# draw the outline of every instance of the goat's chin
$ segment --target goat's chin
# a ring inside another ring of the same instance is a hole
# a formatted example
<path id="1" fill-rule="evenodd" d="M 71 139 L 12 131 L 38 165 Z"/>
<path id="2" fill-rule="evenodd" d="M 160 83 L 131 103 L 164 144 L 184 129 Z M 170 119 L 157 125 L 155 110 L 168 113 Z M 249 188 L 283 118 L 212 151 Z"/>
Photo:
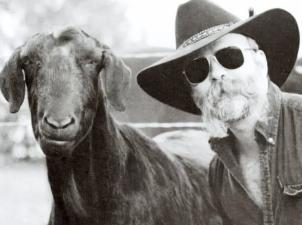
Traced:
<path id="1" fill-rule="evenodd" d="M 43 132 L 39 132 L 39 133 L 36 137 L 37 140 L 43 152 L 46 156 L 46 157 L 53 158 L 68 158 L 72 157 L 72 154 L 74 151 L 78 146 L 87 136 L 90 132 L 91 128 L 91 125 L 84 133 L 83 130 L 77 132 L 77 135 L 73 138 L 67 138 L 56 136 L 52 136 L 44 135 Z"/>
<path id="2" fill-rule="evenodd" d="M 43 152 L 46 156 L 47 157 L 53 158 L 57 158 L 70 157 L 73 151 L 77 145 L 76 141 L 62 141 L 54 140 L 44 137 L 40 137 L 38 140 L 40 146 Z"/>

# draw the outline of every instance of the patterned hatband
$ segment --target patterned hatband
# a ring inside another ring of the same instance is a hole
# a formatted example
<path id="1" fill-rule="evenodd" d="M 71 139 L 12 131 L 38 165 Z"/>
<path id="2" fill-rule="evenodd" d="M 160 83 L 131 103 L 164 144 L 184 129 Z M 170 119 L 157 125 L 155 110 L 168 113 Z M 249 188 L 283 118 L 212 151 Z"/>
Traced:
<path id="1" fill-rule="evenodd" d="M 180 47 L 183 48 L 184 48 L 199 41 L 212 35 L 224 29 L 229 27 L 235 23 L 231 22 L 229 23 L 222 24 L 215 26 L 211 27 L 196 34 L 195 34 L 188 39 L 184 41 Z"/>

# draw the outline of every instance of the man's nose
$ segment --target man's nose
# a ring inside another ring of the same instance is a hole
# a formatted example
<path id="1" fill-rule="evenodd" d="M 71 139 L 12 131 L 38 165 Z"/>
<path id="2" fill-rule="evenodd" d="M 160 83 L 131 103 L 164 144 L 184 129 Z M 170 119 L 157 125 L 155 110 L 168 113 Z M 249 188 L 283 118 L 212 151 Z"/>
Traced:
<path id="1" fill-rule="evenodd" d="M 221 80 L 225 79 L 226 74 L 226 70 L 225 69 L 217 60 L 215 56 L 211 56 L 213 57 L 209 58 L 209 77 L 211 81 L 223 81 Z"/>

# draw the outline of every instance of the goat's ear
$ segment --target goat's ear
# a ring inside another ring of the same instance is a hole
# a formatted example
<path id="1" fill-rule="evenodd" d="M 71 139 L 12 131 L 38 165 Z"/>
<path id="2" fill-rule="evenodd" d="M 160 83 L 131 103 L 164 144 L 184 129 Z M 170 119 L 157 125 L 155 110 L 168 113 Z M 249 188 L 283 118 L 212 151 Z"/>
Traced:
<path id="1" fill-rule="evenodd" d="M 124 102 L 125 100 L 126 92 L 129 86 L 131 75 L 131 71 L 125 64 L 122 60 L 114 55 L 110 49 L 106 49 L 103 51 L 104 61 L 104 66 L 103 71 L 104 75 L 104 83 L 106 95 L 110 103 L 114 108 L 115 110 L 120 111 L 125 111 L 125 106 Z"/>
<path id="2" fill-rule="evenodd" d="M 15 51 L 6 64 L 0 74 L 0 87 L 1 91 L 5 98 L 9 103 L 10 113 L 14 113 L 18 112 L 23 102 L 25 93 L 25 85 L 24 78 L 21 65 L 20 52 L 20 48 Z"/>

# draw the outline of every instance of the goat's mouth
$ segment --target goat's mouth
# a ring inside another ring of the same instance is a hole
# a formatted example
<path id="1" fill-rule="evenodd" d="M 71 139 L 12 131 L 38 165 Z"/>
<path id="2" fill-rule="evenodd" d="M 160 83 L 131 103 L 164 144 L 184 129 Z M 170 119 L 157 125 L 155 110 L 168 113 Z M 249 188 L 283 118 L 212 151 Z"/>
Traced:
<path id="1" fill-rule="evenodd" d="M 83 140 L 87 135 L 90 129 L 85 130 L 81 129 L 48 129 L 50 128 L 45 126 L 39 125 L 36 130 L 36 138 L 42 150 L 47 157 L 57 158 L 60 157 L 71 157 L 74 150 Z"/>
<path id="2" fill-rule="evenodd" d="M 71 141 L 66 141 L 51 139 L 47 138 L 46 141 L 50 144 L 60 146 L 65 146 L 69 144 L 70 142 Z"/>
<path id="3" fill-rule="evenodd" d="M 40 137 L 41 141 L 46 142 L 50 144 L 59 146 L 63 146 L 67 145 L 75 140 L 78 132 L 75 130 L 53 129 L 47 129 L 41 126 L 39 128 Z"/>
<path id="4" fill-rule="evenodd" d="M 44 153 L 47 155 L 51 154 L 52 155 L 60 154 L 64 154 L 68 152 L 73 149 L 76 143 L 75 138 L 70 136 L 56 134 L 56 135 L 41 131 L 39 137 L 38 136 L 38 141 Z"/>
<path id="5" fill-rule="evenodd" d="M 72 150 L 73 150 L 76 144 L 76 142 L 71 140 L 60 140 L 54 139 L 50 137 L 46 137 L 42 135 L 37 139 L 42 150 L 47 157 L 54 158 L 68 157 L 72 154 Z"/>
<path id="6" fill-rule="evenodd" d="M 74 139 L 67 138 L 55 136 L 51 136 L 43 134 L 40 137 L 40 142 L 43 142 L 44 144 L 56 146 L 61 147 L 71 147 L 75 141 L 74 140 Z"/>

